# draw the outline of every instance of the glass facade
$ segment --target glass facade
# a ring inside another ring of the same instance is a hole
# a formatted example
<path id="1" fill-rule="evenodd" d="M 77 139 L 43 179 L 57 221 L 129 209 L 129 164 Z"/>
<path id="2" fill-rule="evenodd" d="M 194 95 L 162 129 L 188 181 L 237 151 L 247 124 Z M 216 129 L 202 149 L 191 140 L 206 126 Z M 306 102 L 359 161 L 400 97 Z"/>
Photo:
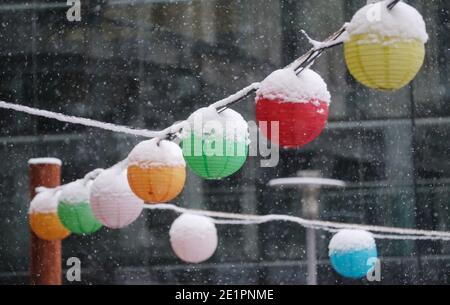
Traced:
<path id="1" fill-rule="evenodd" d="M 0 3 L 0 100 L 141 128 L 160 129 L 185 118 L 192 112 L 267 76 L 270 72 L 287 64 L 311 48 L 300 29 L 321 40 L 341 27 L 367 1 L 287 0 L 110 0 L 81 0 L 81 22 L 68 22 L 66 1 L 23 1 L 5 0 Z M 359 85 L 347 72 L 341 46 L 328 51 L 312 67 L 326 80 L 332 96 L 329 126 L 317 140 L 302 149 L 281 151 L 280 162 L 275 168 L 261 168 L 257 157 L 249 158 L 243 169 L 232 177 L 219 181 L 204 181 L 189 173 L 184 193 L 174 203 L 184 207 L 257 214 L 277 213 L 302 216 L 301 195 L 297 190 L 269 189 L 267 182 L 276 177 L 296 176 L 299 170 L 320 170 L 323 176 L 348 181 L 350 186 L 340 190 L 324 189 L 320 194 L 320 219 L 347 222 L 450 231 L 450 85 L 450 12 L 447 0 L 407 1 L 423 14 L 430 37 L 424 67 L 410 86 L 392 93 L 376 92 Z M 306 283 L 305 230 L 298 225 L 280 222 L 246 226 L 218 225 L 219 247 L 212 259 L 201 265 L 186 265 L 177 259 L 170 248 L 168 229 L 177 215 L 166 211 L 145 211 L 138 221 L 123 230 L 102 230 L 91 236 L 72 236 L 63 241 L 63 259 L 74 256 L 82 261 L 82 283 L 302 284 Z M 28 283 L 28 158 L 46 156 L 59 157 L 63 162 L 63 182 L 69 182 L 98 167 L 107 167 L 124 158 L 136 143 L 142 139 L 2 110 L 0 114 L 0 156 L 5 161 L 0 180 L 0 283 Z M 435 241 L 394 241 L 378 240 L 383 284 L 450 284 L 450 243 Z M 367 282 L 344 280 L 331 269 L 327 256 L 330 234 L 318 230 L 319 284 Z M 251 98 L 235 107 L 247 120 L 254 120 L 254 102 Z"/>

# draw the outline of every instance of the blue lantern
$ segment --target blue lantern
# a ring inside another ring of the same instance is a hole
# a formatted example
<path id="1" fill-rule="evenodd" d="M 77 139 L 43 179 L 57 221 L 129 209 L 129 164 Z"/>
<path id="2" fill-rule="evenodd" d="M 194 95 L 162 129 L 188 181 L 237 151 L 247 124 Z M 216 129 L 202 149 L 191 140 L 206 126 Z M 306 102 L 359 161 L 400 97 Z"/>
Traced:
<path id="1" fill-rule="evenodd" d="M 375 241 L 370 232 L 359 230 L 342 230 L 335 234 L 329 243 L 329 253 L 331 264 L 335 271 L 346 278 L 355 279 L 360 279 L 365 277 L 373 267 L 376 262 L 377 252 Z"/>

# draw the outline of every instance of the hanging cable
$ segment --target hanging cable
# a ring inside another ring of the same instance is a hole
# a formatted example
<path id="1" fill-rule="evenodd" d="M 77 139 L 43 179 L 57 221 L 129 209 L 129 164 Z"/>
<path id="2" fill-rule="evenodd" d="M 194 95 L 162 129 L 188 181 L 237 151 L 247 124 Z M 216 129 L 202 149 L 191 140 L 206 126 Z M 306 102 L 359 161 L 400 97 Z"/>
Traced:
<path id="1" fill-rule="evenodd" d="M 390 11 L 391 10 L 401 1 L 399 0 L 393 0 L 392 2 L 387 5 L 387 7 Z"/>
<path id="2" fill-rule="evenodd" d="M 414 229 L 390 227 L 367 225 L 314 220 L 310 220 L 295 216 L 274 214 L 266 215 L 255 215 L 228 213 L 215 211 L 203 210 L 195 210 L 183 208 L 170 204 L 158 204 L 152 205 L 148 204 L 144 204 L 144 209 L 157 210 L 170 210 L 180 214 L 184 213 L 188 213 L 215 218 L 215 223 L 220 224 L 240 225 L 261 224 L 269 222 L 280 221 L 291 222 L 296 223 L 306 228 L 335 232 L 344 229 L 358 229 L 372 232 L 381 239 L 394 239 L 399 240 L 403 239 L 416 240 L 450 240 L 450 232 L 420 230 Z"/>

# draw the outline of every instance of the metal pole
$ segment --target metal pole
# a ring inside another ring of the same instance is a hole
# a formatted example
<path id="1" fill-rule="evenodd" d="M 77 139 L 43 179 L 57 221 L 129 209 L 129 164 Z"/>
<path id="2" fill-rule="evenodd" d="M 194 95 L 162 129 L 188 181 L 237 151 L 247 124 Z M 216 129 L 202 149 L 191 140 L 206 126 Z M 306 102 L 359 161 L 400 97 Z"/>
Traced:
<path id="1" fill-rule="evenodd" d="M 46 241 L 39 238 L 30 229 L 30 283 L 33 285 L 62 285 L 61 242 L 62 241 Z M 32 199 L 36 194 L 35 188 L 40 186 L 51 187 L 55 187 L 60 185 L 61 175 L 61 163 L 58 159 L 49 158 L 29 159 L 29 176 L 30 198 Z"/>
<path id="2" fill-rule="evenodd" d="M 306 232 L 307 257 L 307 285 L 317 285 L 317 263 L 316 242 L 316 237 L 315 230 L 307 227 Z"/>
<path id="3" fill-rule="evenodd" d="M 306 243 L 307 265 L 307 285 L 317 285 L 317 258 L 316 235 L 316 230 L 307 227 L 306 232 Z M 301 187 L 302 193 L 302 206 L 303 216 L 309 219 L 317 219 L 319 216 L 319 204 L 318 199 L 319 191 L 320 187 L 316 185 L 310 185 Z M 302 171 L 298 173 L 298 176 L 303 177 L 310 177 L 317 178 L 321 176 L 319 171 Z"/>

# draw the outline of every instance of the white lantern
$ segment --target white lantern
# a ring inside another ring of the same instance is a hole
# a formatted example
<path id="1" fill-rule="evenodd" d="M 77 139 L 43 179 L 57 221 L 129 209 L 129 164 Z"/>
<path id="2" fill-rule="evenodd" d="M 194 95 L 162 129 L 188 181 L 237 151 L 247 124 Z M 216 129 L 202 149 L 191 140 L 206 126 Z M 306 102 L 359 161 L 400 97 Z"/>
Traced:
<path id="1" fill-rule="evenodd" d="M 105 226 L 111 228 L 122 228 L 130 224 L 136 220 L 142 212 L 144 202 L 134 195 L 129 186 L 127 179 L 127 171 L 117 168 L 112 168 L 102 172 L 93 182 L 91 189 L 90 199 L 94 216 Z"/>
<path id="2" fill-rule="evenodd" d="M 182 260 L 189 263 L 199 263 L 205 261 L 211 257 L 217 248 L 218 242 L 218 237 L 216 228 L 211 218 L 203 216 L 190 214 L 183 214 L 174 221 L 169 232 L 171 245 L 173 250 L 178 257 Z"/>

